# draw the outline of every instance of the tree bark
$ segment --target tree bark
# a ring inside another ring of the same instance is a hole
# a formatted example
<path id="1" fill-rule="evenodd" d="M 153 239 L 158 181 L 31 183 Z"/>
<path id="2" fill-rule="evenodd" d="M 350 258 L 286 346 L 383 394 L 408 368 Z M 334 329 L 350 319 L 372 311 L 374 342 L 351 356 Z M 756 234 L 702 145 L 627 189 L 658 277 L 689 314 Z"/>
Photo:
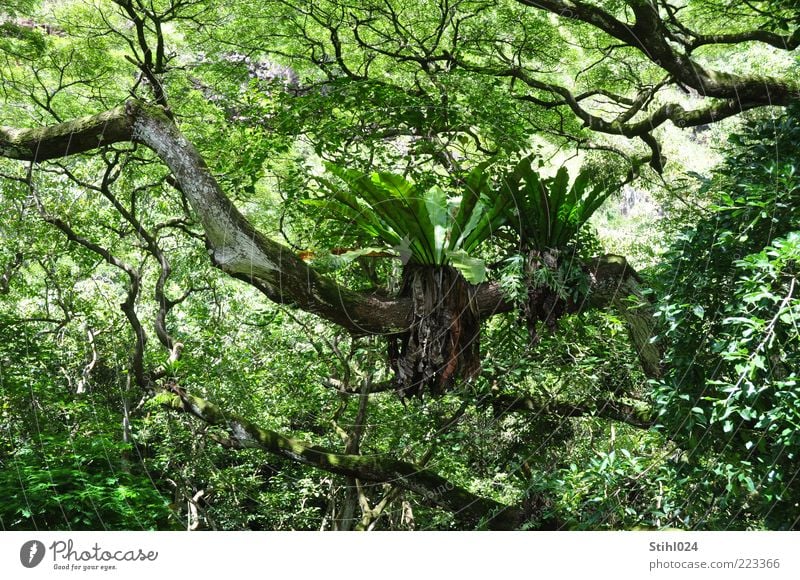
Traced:
<path id="1" fill-rule="evenodd" d="M 334 453 L 323 449 L 257 426 L 225 411 L 205 400 L 187 393 L 176 387 L 172 387 L 169 392 L 159 394 L 159 401 L 168 408 L 189 413 L 209 424 L 224 428 L 232 439 L 228 442 L 238 447 L 257 448 L 324 471 L 375 483 L 388 483 L 417 494 L 423 502 L 450 510 L 461 526 L 506 530 L 515 529 L 524 523 L 525 514 L 520 507 L 506 505 L 474 494 L 429 470 L 385 456 L 370 456 Z M 550 529 L 559 527 L 558 521 L 546 520 L 541 525 Z"/>
<path id="2" fill-rule="evenodd" d="M 23 129 L 0 127 L 0 156 L 37 163 L 90 151 L 113 143 L 132 142 L 143 144 L 155 152 L 168 167 L 201 223 L 207 239 L 211 259 L 216 266 L 232 276 L 252 284 L 277 303 L 293 305 L 335 323 L 355 335 L 392 333 L 407 330 L 414 320 L 411 298 L 390 298 L 375 294 L 354 292 L 317 273 L 289 249 L 258 232 L 227 197 L 198 152 L 161 108 L 132 100 L 122 106 L 97 114 L 46 127 Z M 650 324 L 646 309 L 633 310 L 622 300 L 630 295 L 641 296 L 636 275 L 622 257 L 602 257 L 593 261 L 588 307 L 619 306 L 627 320 L 648 374 L 657 375 L 658 353 L 648 344 Z M 488 282 L 478 286 L 473 298 L 480 320 L 515 307 L 505 300 L 498 283 Z"/>
<path id="3" fill-rule="evenodd" d="M 626 403 L 609 398 L 592 401 L 575 403 L 553 399 L 536 398 L 528 396 L 518 396 L 510 394 L 498 394 L 493 397 L 491 402 L 498 417 L 513 412 L 531 413 L 537 415 L 567 417 L 594 417 L 622 422 L 640 429 L 648 429 L 654 425 L 655 421 L 653 410 L 646 403 L 642 402 L 638 405 Z"/>

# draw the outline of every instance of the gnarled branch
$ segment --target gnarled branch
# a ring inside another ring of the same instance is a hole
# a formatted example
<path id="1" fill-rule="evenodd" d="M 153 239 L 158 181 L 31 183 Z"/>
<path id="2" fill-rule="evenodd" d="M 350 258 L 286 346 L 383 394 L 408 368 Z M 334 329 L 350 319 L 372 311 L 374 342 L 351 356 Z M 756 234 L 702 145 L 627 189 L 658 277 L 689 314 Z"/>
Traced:
<path id="1" fill-rule="evenodd" d="M 292 304 L 321 316 L 357 334 L 378 333 L 406 328 L 411 316 L 411 305 L 409 300 L 397 300 L 353 292 L 318 274 L 288 249 L 258 232 L 228 199 L 196 150 L 160 108 L 147 106 L 130 100 L 126 105 L 98 114 L 47 127 L 30 129 L 0 128 L 0 156 L 16 159 L 39 162 L 85 152 L 108 144 L 130 141 L 141 143 L 153 150 L 169 168 L 202 224 L 210 248 L 209 252 L 215 265 L 232 276 L 251 282 L 275 302 Z"/>
<path id="2" fill-rule="evenodd" d="M 610 398 L 575 403 L 554 399 L 542 399 L 529 396 L 518 396 L 510 394 L 497 394 L 491 400 L 495 412 L 498 416 L 513 412 L 533 413 L 566 418 L 571 417 L 594 417 L 622 422 L 641 429 L 648 429 L 653 426 L 655 421 L 652 410 L 643 402 L 639 405 L 628 403 Z"/>
<path id="3" fill-rule="evenodd" d="M 225 429 L 234 445 L 238 447 L 256 448 L 328 472 L 355 478 L 363 482 L 388 483 L 419 495 L 424 502 L 449 510 L 463 525 L 472 527 L 484 523 L 489 529 L 515 529 L 521 525 L 525 516 L 521 508 L 505 505 L 490 499 L 478 496 L 427 469 L 382 455 L 373 456 L 335 453 L 257 426 L 225 411 L 205 400 L 189 394 L 177 387 L 172 387 L 169 391 L 160 395 L 160 402 L 171 409 L 187 412 L 207 423 Z M 552 528 L 558 527 L 558 522 L 548 520 L 543 523 L 543 527 Z"/>
<path id="4" fill-rule="evenodd" d="M 293 305 L 333 322 L 356 335 L 388 333 L 405 330 L 412 322 L 411 298 L 392 298 L 375 294 L 354 292 L 317 273 L 289 249 L 258 232 L 227 197 L 194 147 L 161 108 L 130 101 L 123 106 L 98 114 L 47 127 L 28 129 L 0 128 L 0 156 L 37 162 L 85 152 L 113 143 L 131 141 L 143 144 L 153 150 L 169 168 L 177 184 L 202 224 L 213 263 L 227 273 L 254 285 L 275 302 Z M 591 289 L 588 307 L 625 306 L 623 298 L 640 291 L 630 285 L 635 273 L 621 257 L 597 259 L 591 278 Z M 481 318 L 512 310 L 514 306 L 505 300 L 498 283 L 483 283 L 476 290 L 472 299 Z M 648 353 L 648 361 L 658 361 L 644 341 L 650 337 L 641 336 L 637 343 L 640 352 Z M 647 319 L 645 312 L 638 318 Z M 629 307 L 622 312 L 633 312 Z"/>

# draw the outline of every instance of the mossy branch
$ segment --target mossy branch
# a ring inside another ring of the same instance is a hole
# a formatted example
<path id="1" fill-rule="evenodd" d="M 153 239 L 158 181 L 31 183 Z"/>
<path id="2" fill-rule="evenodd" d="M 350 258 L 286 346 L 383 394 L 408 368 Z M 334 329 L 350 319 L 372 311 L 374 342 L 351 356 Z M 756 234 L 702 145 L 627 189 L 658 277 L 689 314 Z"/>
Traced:
<path id="1" fill-rule="evenodd" d="M 496 414 L 501 415 L 514 412 L 532 413 L 537 416 L 580 417 L 594 417 L 622 422 L 641 429 L 648 429 L 654 425 L 655 419 L 654 412 L 650 405 L 642 401 L 626 402 L 610 398 L 605 398 L 594 401 L 570 402 L 552 398 L 538 398 L 527 396 L 520 396 L 509 394 L 497 394 L 491 400 Z"/>
<path id="2" fill-rule="evenodd" d="M 169 391 L 160 393 L 157 397 L 158 403 L 172 410 L 187 412 L 207 423 L 224 429 L 230 437 L 229 441 L 239 447 L 256 448 L 324 471 L 378 484 L 388 483 L 418 495 L 424 503 L 436 506 L 452 512 L 461 525 L 467 527 L 485 527 L 491 529 L 515 529 L 524 523 L 525 515 L 521 508 L 502 504 L 494 500 L 478 496 L 430 470 L 383 455 L 352 455 L 336 453 L 260 427 L 233 414 L 228 413 L 210 402 L 172 386 Z M 542 527 L 555 528 L 558 522 L 549 520 L 543 523 Z"/>
<path id="3" fill-rule="evenodd" d="M 161 107 L 132 100 L 111 110 L 50 126 L 35 128 L 18 128 L 0 127 L 0 157 L 36 162 L 40 162 L 86 152 L 115 143 L 135 141 L 153 150 L 170 169 L 175 182 L 187 197 L 202 224 L 212 249 L 212 259 L 215 265 L 232 276 L 252 284 L 275 302 L 289 304 L 318 315 L 358 335 L 404 331 L 412 323 L 413 310 L 410 298 L 390 298 L 352 291 L 318 274 L 290 250 L 258 232 L 227 197 L 199 154 Z M 504 300 L 499 284 L 486 282 L 478 286 L 474 294 L 474 303 L 481 319 L 513 309 L 513 305 Z M 593 299 L 591 306 L 606 307 L 611 303 Z"/>

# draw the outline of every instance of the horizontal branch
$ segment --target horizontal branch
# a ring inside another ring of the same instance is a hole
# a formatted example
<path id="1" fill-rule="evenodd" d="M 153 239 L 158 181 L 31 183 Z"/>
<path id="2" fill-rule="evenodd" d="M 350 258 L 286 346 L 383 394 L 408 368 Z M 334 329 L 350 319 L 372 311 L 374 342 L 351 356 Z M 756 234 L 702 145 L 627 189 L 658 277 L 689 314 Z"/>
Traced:
<path id="1" fill-rule="evenodd" d="M 520 412 L 540 414 L 565 418 L 572 417 L 594 417 L 622 422 L 641 429 L 649 429 L 654 423 L 653 410 L 647 403 L 640 401 L 629 403 L 610 398 L 575 402 L 569 402 L 555 398 L 533 397 L 524 395 L 496 394 L 489 401 L 497 416 L 513 412 Z M 358 387 L 346 388 L 342 382 L 332 378 L 323 381 L 324 386 L 331 388 L 344 395 L 374 394 L 396 390 L 396 383 L 391 380 L 368 385 L 365 390 Z M 477 403 L 481 405 L 482 399 Z"/>
<path id="2" fill-rule="evenodd" d="M 493 397 L 492 404 L 498 416 L 513 412 L 531 413 L 562 417 L 594 417 L 622 422 L 641 429 L 648 429 L 654 425 L 653 411 L 646 403 L 636 404 L 630 404 L 609 398 L 592 401 L 574 403 L 563 401 L 553 398 L 536 398 L 528 396 L 519 396 L 508 394 L 501 394 Z"/>
<path id="3" fill-rule="evenodd" d="M 455 63 L 466 70 L 490 76 L 513 78 L 521 81 L 531 88 L 557 95 L 560 99 L 544 103 L 541 99 L 524 95 L 521 99 L 539 103 L 548 108 L 568 106 L 586 127 L 594 131 L 629 137 L 639 137 L 648 133 L 668 121 L 679 127 L 691 127 L 715 122 L 753 108 L 769 105 L 786 104 L 790 99 L 776 95 L 774 101 L 768 93 L 760 94 L 750 100 L 733 97 L 714 102 L 698 109 L 686 109 L 680 105 L 673 103 L 664 104 L 646 117 L 635 122 L 608 121 L 590 113 L 579 103 L 588 96 L 600 95 L 612 97 L 602 91 L 594 91 L 592 95 L 586 93 L 576 96 L 566 87 L 544 82 L 531 76 L 527 71 L 521 68 L 495 68 L 471 65 L 461 59 Z M 630 106 L 634 106 L 639 100 L 653 96 L 651 88 L 635 99 L 629 99 Z M 626 104 L 620 96 L 614 96 L 617 102 Z M 621 119 L 628 120 L 624 114 Z M 795 91 L 800 95 L 800 90 Z"/>
<path id="4" fill-rule="evenodd" d="M 335 453 L 257 426 L 245 420 L 224 411 L 207 401 L 173 386 L 170 391 L 161 393 L 157 400 L 169 408 L 189 413 L 207 423 L 224 429 L 230 438 L 228 442 L 230 446 L 256 448 L 327 472 L 356 478 L 362 481 L 380 484 L 388 483 L 419 495 L 424 502 L 449 510 L 462 525 L 472 527 L 484 525 L 491 529 L 515 529 L 523 523 L 524 515 L 521 509 L 478 496 L 427 469 L 382 455 L 368 456 Z M 551 528 L 556 526 L 556 522 L 549 521 L 544 524 Z"/>
<path id="5" fill-rule="evenodd" d="M 732 44 L 738 44 L 746 42 L 757 42 L 766 44 L 782 50 L 792 51 L 800 46 L 800 27 L 790 35 L 782 35 L 766 30 L 753 30 L 736 33 L 703 35 L 695 35 L 689 45 L 692 50 L 701 46 L 709 45 Z"/>
<path id="6" fill-rule="evenodd" d="M 323 386 L 336 390 L 339 394 L 346 395 L 354 395 L 371 394 L 394 391 L 397 391 L 397 383 L 391 380 L 375 383 L 364 384 L 353 386 L 348 388 L 342 381 L 332 378 L 328 378 L 322 381 Z"/>
<path id="7" fill-rule="evenodd" d="M 169 168 L 176 183 L 198 217 L 206 237 L 212 262 L 223 271 L 256 287 L 277 303 L 293 305 L 335 323 L 355 335 L 393 333 L 407 329 L 413 320 L 411 299 L 387 297 L 379 294 L 352 291 L 319 274 L 289 249 L 258 232 L 227 197 L 197 151 L 161 108 L 130 100 L 126 105 L 98 114 L 47 127 L 28 129 L 0 128 L 0 157 L 37 162 L 90 151 L 104 145 L 120 142 L 137 142 L 153 150 Z M 622 288 L 631 271 L 598 258 L 592 280 L 591 307 L 605 307 L 618 297 L 602 290 L 608 286 Z M 472 298 L 481 318 L 512 310 L 514 305 L 505 300 L 499 284 L 487 281 L 477 287 Z"/>
<path id="8" fill-rule="evenodd" d="M 94 115 L 82 117 L 58 124 L 44 127 L 22 129 L 7 127 L 0 127 L 0 157 L 38 162 L 46 161 L 92 150 L 104 145 L 131 140 L 132 134 L 132 120 L 125 111 L 131 107 L 122 106 Z"/>

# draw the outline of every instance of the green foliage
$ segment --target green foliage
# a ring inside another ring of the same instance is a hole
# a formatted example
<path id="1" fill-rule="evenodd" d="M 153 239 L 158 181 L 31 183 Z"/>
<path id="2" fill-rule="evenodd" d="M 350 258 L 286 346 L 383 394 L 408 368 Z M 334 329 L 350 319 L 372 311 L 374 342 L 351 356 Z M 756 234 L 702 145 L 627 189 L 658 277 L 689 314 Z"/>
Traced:
<path id="1" fill-rule="evenodd" d="M 690 448 L 695 470 L 708 461 L 720 494 L 715 503 L 736 506 L 745 513 L 764 518 L 770 527 L 797 526 L 799 489 L 792 483 L 799 468 L 800 440 L 796 438 L 800 357 L 797 323 L 799 303 L 797 291 L 800 226 L 800 182 L 795 165 L 800 154 L 800 123 L 795 108 L 775 119 L 751 122 L 742 133 L 732 138 L 726 162 L 702 190 L 715 199 L 708 215 L 683 233 L 666 260 L 670 268 L 663 273 L 667 295 L 659 310 L 668 346 L 665 358 L 670 373 L 655 392 L 666 434 Z"/>
<path id="2" fill-rule="evenodd" d="M 447 193 L 439 186 L 421 188 L 399 175 L 383 172 L 368 175 L 329 164 L 327 169 L 350 188 L 346 189 L 326 179 L 319 179 L 338 203 L 332 206 L 328 200 L 309 200 L 312 204 L 324 206 L 336 219 L 348 221 L 371 237 L 379 239 L 396 251 L 404 260 L 420 265 L 442 266 L 448 264 L 456 267 L 469 282 L 478 283 L 485 277 L 485 268 L 482 263 L 469 255 L 504 223 L 508 198 L 501 196 L 493 198 L 489 195 L 489 176 L 485 171 L 487 163 L 476 167 L 464 180 L 461 196 L 448 199 Z"/>
<path id="3" fill-rule="evenodd" d="M 650 435 L 640 438 L 624 434 L 619 440 L 615 440 L 612 448 L 594 452 L 580 464 L 573 462 L 550 473 L 549 492 L 557 498 L 559 513 L 563 514 L 571 528 L 588 530 L 607 529 L 629 529 L 637 527 L 661 528 L 681 525 L 673 518 L 681 500 L 669 486 L 674 484 L 659 455 L 663 442 L 656 436 Z"/>
<path id="4" fill-rule="evenodd" d="M 449 267 L 476 284 L 491 274 L 515 304 L 545 305 L 536 320 L 576 310 L 587 296 L 586 258 L 603 252 L 586 224 L 613 189 L 586 168 L 572 181 L 565 167 L 545 179 L 532 156 L 511 164 L 515 153 L 588 143 L 586 130 L 541 83 L 573 87 L 588 109 L 604 115 L 635 93 L 662 82 L 663 70 L 637 51 L 615 48 L 613 59 L 594 50 L 608 41 L 600 32 L 515 1 L 450 3 L 442 12 L 417 0 L 345 5 L 335 0 L 293 3 L 150 2 L 130 4 L 146 22 L 140 34 L 117 3 L 12 1 L 3 3 L 4 14 L 34 21 L 0 23 L 0 78 L 3 88 L 2 126 L 33 126 L 105 110 L 133 96 L 153 100 L 154 78 L 163 84 L 175 123 L 196 146 L 225 192 L 264 236 L 287 239 L 293 250 L 331 249 L 311 264 L 354 290 L 422 296 L 413 312 L 431 325 L 406 350 L 424 352 L 407 367 L 439 357 L 428 379 L 468 352 L 470 378 L 436 399 L 399 401 L 393 393 L 353 396 L 364 380 L 377 385 L 392 378 L 383 337 L 355 339 L 308 313 L 267 302 L 263 295 L 211 267 L 198 218 L 159 160 L 140 145 L 118 145 L 45 164 L 0 163 L 0 528 L 9 529 L 290 529 L 313 530 L 341 526 L 344 508 L 360 511 L 352 480 L 230 444 L 229 434 L 165 407 L 163 395 L 144 404 L 132 373 L 133 332 L 119 308 L 130 287 L 130 278 L 40 219 L 37 203 L 132 267 L 142 280 L 133 305 L 149 338 L 142 354 L 146 372 L 164 371 L 153 387 L 174 383 L 258 424 L 337 451 L 350 450 L 358 427 L 358 452 L 425 464 L 455 485 L 530 511 L 526 527 L 551 514 L 575 528 L 789 528 L 798 525 L 798 411 L 798 143 L 797 111 L 754 124 L 734 139 L 727 161 L 699 194 L 713 203 L 705 217 L 678 237 L 662 269 L 661 308 L 667 377 L 653 386 L 646 382 L 623 321 L 607 311 L 564 318 L 559 332 L 529 337 L 512 314 L 466 319 L 473 291 Z M 692 0 L 680 9 L 690 25 L 709 34 L 761 29 L 792 35 L 798 19 L 793 1 Z M 457 529 L 457 516 L 405 491 L 387 503 L 376 529 Z M 654 395 L 662 432 L 638 429 L 603 414 L 605 402 L 629 402 L 645 415 Z M 152 330 L 160 315 L 169 335 L 186 346 L 180 359 L 172 362 Z M 310 179 L 328 161 L 325 196 L 299 209 Z M 492 402 L 497 394 L 535 401 L 533 410 L 508 413 Z M 610 139 L 590 144 L 638 158 L 642 143 Z M 360 483 L 369 504 L 377 506 L 391 486 Z M 748 65 L 749 48 L 728 52 L 725 70 Z M 169 263 L 168 268 L 147 249 L 141 231 L 149 231 Z M 371 259 L 391 253 L 414 266 L 401 283 L 396 261 Z M 627 216 L 612 216 L 608 226 L 637 237 Z M 148 76 L 143 58 L 161 58 L 164 68 Z M 601 3 L 619 18 L 626 18 L 624 1 Z M 703 60 L 714 68 L 717 48 L 702 47 Z M 348 388 L 348 396 L 328 386 L 332 378 Z M 132 226 L 120 206 L 142 223 Z M 370 172 L 382 166 L 403 174 Z"/>
<path id="5" fill-rule="evenodd" d="M 174 528 L 177 522 L 168 508 L 168 501 L 153 485 L 147 474 L 136 468 L 132 472 L 129 458 L 134 457 L 134 448 L 109 437 L 98 436 L 77 438 L 71 441 L 63 434 L 51 435 L 40 433 L 36 440 L 19 448 L 4 460 L 4 468 L 0 473 L 0 491 L 4 500 L 0 504 L 0 528 L 7 530 L 98 530 L 146 530 Z"/>
<path id="6" fill-rule="evenodd" d="M 4 22 L 0 24 L 0 52 L 15 54 L 20 54 L 31 58 L 43 54 L 45 47 L 45 39 L 42 32 L 18 25 L 12 22 Z"/>
<path id="7" fill-rule="evenodd" d="M 100 397 L 71 392 L 55 378 L 65 369 L 60 367 L 59 351 L 53 343 L 52 336 L 36 338 L 25 330 L 12 333 L 11 320 L 0 311 L 0 413 L 2 420 L 0 439 L 0 530 L 88 530 L 92 529 L 125 530 L 172 529 L 177 524 L 167 499 L 139 459 L 137 447 L 123 441 L 119 411 Z"/>
<path id="8" fill-rule="evenodd" d="M 502 193 L 513 201 L 514 206 L 509 215 L 509 225 L 519 236 L 524 248 L 540 251 L 564 248 L 577 237 L 579 231 L 593 214 L 614 191 L 613 184 L 601 182 L 592 183 L 590 170 L 582 170 L 571 184 L 566 167 L 561 167 L 552 178 L 542 178 L 533 167 L 533 157 L 526 157 L 519 162 L 516 167 L 503 178 Z"/>

